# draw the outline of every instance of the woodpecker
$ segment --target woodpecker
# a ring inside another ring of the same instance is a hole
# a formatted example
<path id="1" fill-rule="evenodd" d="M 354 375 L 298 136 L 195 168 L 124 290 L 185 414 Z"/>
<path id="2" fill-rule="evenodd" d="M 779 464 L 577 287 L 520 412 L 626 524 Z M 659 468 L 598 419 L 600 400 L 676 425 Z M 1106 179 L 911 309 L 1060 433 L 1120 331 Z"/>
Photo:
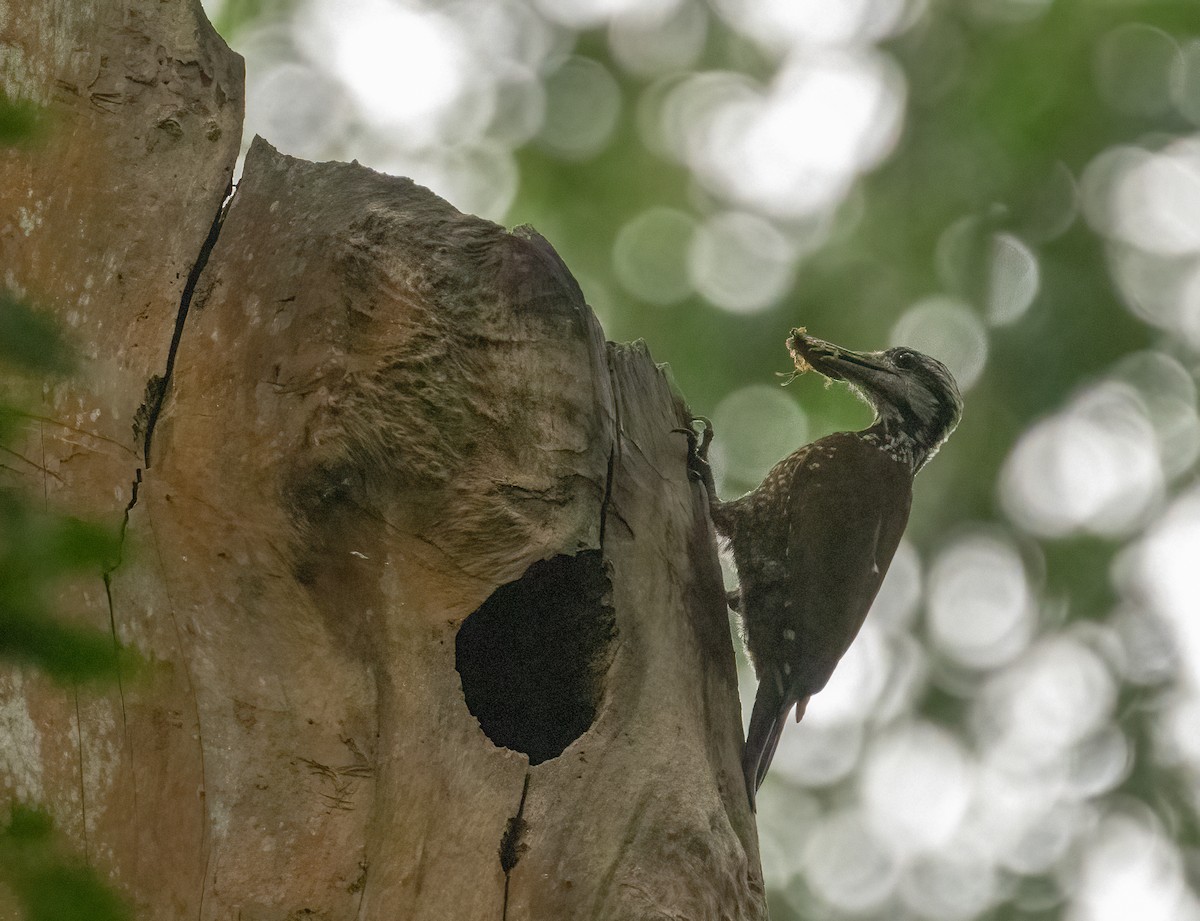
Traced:
<path id="1" fill-rule="evenodd" d="M 745 645 L 759 682 L 741 765 L 752 810 L 792 707 L 799 722 L 812 695 L 822 690 L 859 631 L 887 571 L 909 517 L 913 478 L 958 426 L 963 404 L 954 378 L 941 362 L 903 346 L 876 352 L 854 352 L 813 337 L 801 328 L 792 330 L 786 343 L 798 373 L 812 368 L 828 378 L 845 383 L 874 409 L 874 422 L 863 431 L 834 433 L 802 447 L 776 465 L 757 488 L 733 501 L 718 500 L 707 455 L 714 432 L 708 419 L 696 415 L 687 429 L 690 473 L 705 484 L 714 526 L 731 547 L 740 583 L 727 600 L 740 615 Z"/>

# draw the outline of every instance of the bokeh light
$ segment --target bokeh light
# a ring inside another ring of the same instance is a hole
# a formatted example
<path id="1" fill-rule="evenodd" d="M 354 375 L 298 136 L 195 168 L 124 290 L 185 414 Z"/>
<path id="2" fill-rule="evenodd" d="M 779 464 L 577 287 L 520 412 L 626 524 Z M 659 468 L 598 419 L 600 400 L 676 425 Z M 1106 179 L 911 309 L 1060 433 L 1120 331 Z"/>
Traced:
<path id="1" fill-rule="evenodd" d="M 868 622 L 860 631 L 855 642 L 844 656 L 829 682 L 810 704 L 805 717 L 816 725 L 867 720 L 878 703 L 890 673 L 893 648 L 886 640 L 880 629 Z"/>
<path id="2" fill-rule="evenodd" d="M 853 721 L 832 722 L 812 721 L 805 719 L 781 736 L 772 770 L 762 794 L 772 803 L 786 799 L 791 796 L 795 786 L 819 788 L 829 786 L 845 779 L 854 772 L 860 761 L 865 733 L 860 723 Z M 747 700 L 752 700 L 754 687 L 751 683 Z M 790 785 L 788 789 L 777 791 L 782 782 Z"/>
<path id="3" fill-rule="evenodd" d="M 433 11 L 415 9 L 387 0 L 349 0 L 335 5 L 310 1 L 296 26 L 300 44 L 312 59 L 327 59 L 357 103 L 360 114 L 371 123 L 408 140 L 408 146 L 420 146 L 479 132 L 491 115 L 488 98 L 471 85 L 468 48 L 461 33 L 449 19 Z M 424 86 L 423 92 L 397 92 L 396 87 Z"/>
<path id="4" fill-rule="evenodd" d="M 1200 694 L 1200 621 L 1197 597 L 1197 562 L 1200 558 L 1200 489 L 1194 487 L 1175 500 L 1162 517 L 1130 551 L 1133 557 L 1132 588 L 1173 630 L 1187 678 L 1194 693 Z"/>
<path id="5" fill-rule="evenodd" d="M 634 11 L 640 6 L 652 13 L 667 11 L 676 4 L 677 0 L 573 0 L 569 3 L 559 2 L 555 0 L 534 0 L 534 5 L 539 12 L 549 20 L 565 26 L 580 29 L 602 25 L 614 17 Z"/>
<path id="6" fill-rule="evenodd" d="M 949 297 L 937 296 L 921 300 L 903 313 L 893 327 L 889 339 L 889 345 L 902 345 L 918 349 L 942 361 L 952 373 L 962 391 L 968 391 L 978 380 L 986 364 L 988 351 L 988 336 L 983 323 L 967 304 Z"/>
<path id="7" fill-rule="evenodd" d="M 615 79 L 602 64 L 589 58 L 572 56 L 560 65 L 546 80 L 546 110 L 544 123 L 538 136 L 539 143 L 554 154 L 567 159 L 586 159 L 600 152 L 611 138 L 621 108 L 621 94 Z"/>
<path id="8" fill-rule="evenodd" d="M 736 484 L 757 485 L 775 463 L 807 440 L 808 426 L 807 417 L 799 405 L 780 388 L 763 385 L 756 385 L 733 392 L 712 411 L 713 424 L 726 435 L 719 445 L 714 444 L 712 458 L 719 486 L 738 488 Z"/>
<path id="9" fill-rule="evenodd" d="M 867 818 L 877 839 L 886 843 L 893 853 L 909 856 L 945 847 L 954 838 L 964 818 L 970 801 L 972 765 L 961 743 L 948 731 L 928 724 L 918 723 L 895 728 L 875 742 L 865 756 L 861 779 L 861 795 Z"/>
<path id="10" fill-rule="evenodd" d="M 609 29 L 609 45 L 614 58 L 626 72 L 645 77 L 688 70 L 694 66 L 702 53 L 708 33 L 708 13 L 705 5 L 697 0 L 682 0 L 665 8 L 658 4 L 642 4 L 612 19 Z"/>
<path id="11" fill-rule="evenodd" d="M 934 562 L 929 578 L 928 623 L 930 638 L 935 648 L 958 664 L 970 668 L 994 668 L 1009 662 L 1026 648 L 1035 631 L 1036 602 L 1020 556 L 1011 544 L 991 534 L 975 534 L 960 539 L 941 553 Z"/>
<path id="12" fill-rule="evenodd" d="M 723 212 L 713 216 L 698 228 L 693 237 L 689 255 L 689 273 L 696 290 L 714 305 L 736 313 L 755 313 L 770 307 L 786 293 L 792 281 L 794 255 L 785 237 L 765 219 L 743 212 Z"/>
<path id="13" fill-rule="evenodd" d="M 852 914 L 863 913 L 882 906 L 891 896 L 899 880 L 899 862 L 873 835 L 864 816 L 857 809 L 846 809 L 822 818 L 816 823 L 804 849 L 802 860 L 807 883 L 819 898 L 837 908 Z"/>
<path id="14" fill-rule="evenodd" d="M 630 294 L 646 302 L 665 305 L 679 302 L 692 294 L 693 288 L 689 275 L 688 255 L 696 230 L 696 221 L 688 214 L 679 210 L 659 207 L 648 209 L 623 226 L 618 233 L 613 250 L 613 267 L 616 277 Z"/>
<path id="15" fill-rule="evenodd" d="M 350 123 L 351 100 L 343 85 L 325 73 L 294 61 L 281 61 L 277 64 L 247 74 L 247 120 L 253 120 L 262 134 L 284 149 L 299 157 L 318 159 L 325 154 L 330 138 L 346 131 Z"/>
<path id="16" fill-rule="evenodd" d="M 921 856 L 908 865 L 901 880 L 900 893 L 903 903 L 920 917 L 938 921 L 963 921 L 977 916 L 991 908 L 1001 893 L 997 870 L 984 854 L 963 847 Z"/>
<path id="17" fill-rule="evenodd" d="M 1171 96 L 1179 112 L 1194 124 L 1200 125 L 1200 39 L 1194 38 L 1185 42 L 1176 60 L 1174 71 L 1171 76 Z"/>
<path id="18" fill-rule="evenodd" d="M 394 175 L 404 175 L 431 189 L 439 189 L 442 195 L 462 210 L 486 217 L 502 216 L 511 206 L 518 192 L 518 171 L 513 156 L 502 145 L 482 144 L 478 146 L 442 151 L 435 158 L 398 150 L 371 150 L 364 153 L 363 163 L 379 171 Z"/>
<path id="19" fill-rule="evenodd" d="M 1101 96 L 1110 107 L 1121 113 L 1152 116 L 1162 114 L 1170 104 L 1170 83 L 1180 66 L 1179 49 L 1175 40 L 1165 31 L 1139 23 L 1130 23 L 1115 28 L 1101 38 L 1096 47 L 1094 65 L 1097 87 Z"/>
<path id="20" fill-rule="evenodd" d="M 766 93 L 747 102 L 718 108 L 703 143 L 689 152 L 689 163 L 713 191 L 773 215 L 792 217 L 832 210 L 845 196 L 855 176 L 878 163 L 894 145 L 899 132 L 904 96 L 903 75 L 882 55 L 859 52 L 829 52 L 819 56 L 806 56 L 782 70 Z"/>
<path id="21" fill-rule="evenodd" d="M 1139 526 L 1160 498 L 1163 490 L 1163 472 L 1154 432 L 1138 393 L 1125 384 L 1109 381 L 1084 390 L 1062 413 L 1034 424 L 1019 441 L 1006 462 L 1000 478 L 1001 501 L 1013 520 L 1034 534 L 1060 537 L 1081 530 L 1103 535 L 1122 535 Z"/>
<path id="22" fill-rule="evenodd" d="M 1059 759 L 1074 745 L 1103 727 L 1115 702 L 1117 687 L 1113 674 L 1099 654 L 1085 642 L 1072 634 L 1059 634 L 1040 639 L 1023 658 L 993 675 L 976 699 L 975 720 L 976 742 L 991 760 L 1010 768 L 1043 767 Z"/>
<path id="23" fill-rule="evenodd" d="M 1006 325 L 1020 319 L 1036 298 L 1040 285 L 1039 264 L 1033 251 L 1018 238 L 1010 234 L 1001 233 L 994 236 L 992 241 L 987 291 L 986 314 L 989 321 L 996 325 Z"/>
<path id="24" fill-rule="evenodd" d="M 889 634 L 898 634 L 913 626 L 921 597 L 922 576 L 920 555 L 910 541 L 902 539 L 892 561 L 871 611 L 871 623 Z"/>
<path id="25" fill-rule="evenodd" d="M 1093 227 L 1114 239 L 1151 253 L 1176 256 L 1198 252 L 1200 246 L 1200 140 L 1189 137 L 1173 141 L 1159 151 L 1133 146 L 1117 146 L 1103 153 L 1088 166 L 1083 177 L 1084 210 Z"/>
<path id="26" fill-rule="evenodd" d="M 793 787 L 786 795 L 774 798 L 774 808 L 762 812 L 758 824 L 759 837 L 762 853 L 764 879 L 769 887 L 781 890 L 797 877 L 799 871 L 798 860 L 821 814 L 821 809 L 816 799 Z"/>
<path id="27" fill-rule="evenodd" d="M 903 0 L 848 0 L 834 5 L 817 0 L 715 0 L 714 6 L 731 25 L 768 47 L 782 49 L 799 46 L 848 45 L 877 41 L 888 36 L 901 25 L 909 5 Z"/>
<path id="28" fill-rule="evenodd" d="M 1184 866 L 1180 855 L 1159 829 L 1138 818 L 1118 814 L 1105 819 L 1085 849 L 1079 873 L 1079 892 L 1068 921 L 1121 921 L 1133 917 L 1147 921 L 1194 921 L 1200 917 L 1200 905 L 1187 885 Z"/>

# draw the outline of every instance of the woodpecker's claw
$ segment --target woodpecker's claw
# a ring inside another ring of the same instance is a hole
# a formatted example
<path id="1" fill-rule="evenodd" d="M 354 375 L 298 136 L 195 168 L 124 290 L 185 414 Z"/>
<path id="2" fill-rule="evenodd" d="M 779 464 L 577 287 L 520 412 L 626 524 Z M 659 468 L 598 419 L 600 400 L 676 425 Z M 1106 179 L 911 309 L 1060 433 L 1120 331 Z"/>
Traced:
<path id="1" fill-rule="evenodd" d="M 694 455 L 702 461 L 707 462 L 708 450 L 714 435 L 712 423 L 706 416 L 690 416 L 687 428 L 674 429 L 673 431 L 687 435 L 689 446 L 689 453 Z M 698 433 L 694 427 L 696 422 L 702 423 L 702 430 Z"/>
<path id="2" fill-rule="evenodd" d="M 672 429 L 672 433 L 684 434 L 688 440 L 688 460 L 689 478 L 697 480 L 703 480 L 701 472 L 697 468 L 699 464 L 706 463 L 698 456 L 698 438 L 695 432 L 690 429 L 676 428 L 678 429 Z"/>
<path id="3" fill-rule="evenodd" d="M 689 474 L 691 478 L 704 483 L 710 492 L 714 496 L 712 471 L 707 458 L 708 450 L 713 438 L 713 427 L 710 420 L 703 416 L 694 416 L 689 418 L 688 427 L 673 429 L 674 433 L 684 434 L 688 441 L 689 452 L 688 459 Z M 696 422 L 702 423 L 702 430 L 698 433 L 694 427 Z"/>
<path id="4" fill-rule="evenodd" d="M 688 440 L 689 452 L 689 465 L 693 465 L 697 461 L 703 464 L 708 464 L 708 450 L 713 438 L 713 429 L 711 421 L 707 417 L 699 416 L 690 417 L 687 428 L 677 428 L 672 430 L 673 433 L 684 434 Z M 693 426 L 697 422 L 701 422 L 703 426 L 701 432 L 697 432 Z"/>

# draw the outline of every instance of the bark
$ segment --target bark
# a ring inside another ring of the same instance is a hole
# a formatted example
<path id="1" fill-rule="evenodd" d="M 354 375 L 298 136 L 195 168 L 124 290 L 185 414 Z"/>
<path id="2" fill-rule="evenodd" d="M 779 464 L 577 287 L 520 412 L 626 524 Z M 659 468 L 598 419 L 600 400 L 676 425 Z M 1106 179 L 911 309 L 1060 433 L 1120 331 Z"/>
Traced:
<path id="1" fill-rule="evenodd" d="M 125 532 L 121 565 L 64 592 L 64 608 L 139 650 L 151 665 L 110 692 L 65 691 L 15 667 L 0 668 L 0 796 L 46 803 L 77 846 L 132 899 L 141 918 L 764 918 L 755 830 L 742 785 L 736 678 L 721 579 L 701 488 L 686 478 L 683 402 L 643 345 L 608 344 L 568 269 L 542 237 L 463 215 L 423 187 L 352 164 L 296 161 L 255 140 L 235 195 L 214 225 L 236 159 L 242 99 L 241 62 L 210 29 L 197 2 L 36 2 L 0 18 L 0 81 L 8 94 L 48 103 L 56 118 L 44 145 L 5 153 L 0 161 L 0 258 L 5 282 L 60 316 L 86 355 L 82 374 L 52 386 L 14 478 L 58 507 L 109 518 Z"/>

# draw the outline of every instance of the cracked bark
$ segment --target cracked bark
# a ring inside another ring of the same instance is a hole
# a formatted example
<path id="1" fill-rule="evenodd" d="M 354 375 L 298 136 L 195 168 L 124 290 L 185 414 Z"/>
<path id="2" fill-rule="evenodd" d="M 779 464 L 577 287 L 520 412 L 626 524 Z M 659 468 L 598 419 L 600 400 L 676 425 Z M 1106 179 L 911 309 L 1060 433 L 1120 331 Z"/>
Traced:
<path id="1" fill-rule="evenodd" d="M 6 93 L 50 103 L 57 124 L 43 148 L 0 155 L 0 261 L 8 283 L 59 314 L 85 353 L 85 373 L 47 389 L 44 423 L 24 455 L 45 460 L 14 478 L 62 508 L 108 519 L 126 535 L 120 564 L 63 591 L 63 609 L 107 629 L 152 660 L 151 674 L 107 694 L 66 694 L 17 669 L 0 671 L 0 711 L 25 734 L 0 742 L 0 797 L 41 800 L 148 918 L 761 918 L 765 914 L 754 829 L 740 780 L 741 730 L 724 596 L 700 489 L 685 477 L 684 406 L 644 347 L 608 344 L 570 273 L 544 239 L 461 214 L 423 188 L 352 164 L 313 164 L 283 156 L 257 140 L 227 211 L 220 210 L 236 153 L 242 94 L 241 63 L 211 31 L 197 3 L 140 1 L 58 4 L 43 0 L 12 11 L 0 30 L 0 49 L 19 49 L 0 71 Z"/>

